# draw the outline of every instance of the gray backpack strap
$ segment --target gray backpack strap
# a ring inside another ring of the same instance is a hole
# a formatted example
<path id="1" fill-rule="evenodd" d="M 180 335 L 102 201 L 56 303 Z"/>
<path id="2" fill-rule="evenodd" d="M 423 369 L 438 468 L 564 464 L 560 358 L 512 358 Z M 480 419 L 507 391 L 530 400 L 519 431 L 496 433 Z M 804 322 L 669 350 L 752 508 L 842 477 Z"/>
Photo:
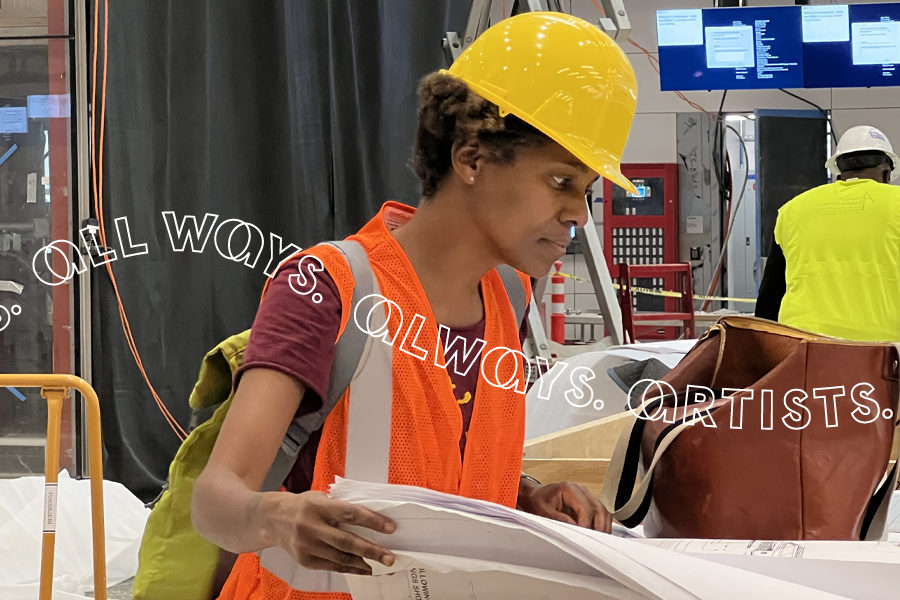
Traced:
<path id="1" fill-rule="evenodd" d="M 525 311 L 528 304 L 525 288 L 515 269 L 507 265 L 499 265 L 497 269 L 507 293 L 515 314 L 517 324 L 521 324 L 525 316 Z"/>
<path id="2" fill-rule="evenodd" d="M 334 407 L 347 389 L 358 367 L 368 338 L 367 334 L 358 328 L 347 326 L 335 346 L 335 357 L 330 376 L 330 384 L 320 410 L 300 417 L 292 421 L 285 435 L 282 445 L 262 486 L 261 491 L 274 491 L 279 489 L 289 474 L 295 463 L 300 450 L 312 434 L 319 430 Z M 351 306 L 355 308 L 362 302 L 363 308 L 370 309 L 374 306 L 375 297 L 365 298 L 372 294 L 375 286 L 374 274 L 364 249 L 356 242 L 346 240 L 338 242 L 327 242 L 342 252 L 347 260 L 355 281 Z"/>
<path id="3" fill-rule="evenodd" d="M 210 419 L 218 408 L 225 402 L 223 401 L 207 407 L 203 409 L 192 409 L 189 424 L 188 434 L 189 433 Z"/>

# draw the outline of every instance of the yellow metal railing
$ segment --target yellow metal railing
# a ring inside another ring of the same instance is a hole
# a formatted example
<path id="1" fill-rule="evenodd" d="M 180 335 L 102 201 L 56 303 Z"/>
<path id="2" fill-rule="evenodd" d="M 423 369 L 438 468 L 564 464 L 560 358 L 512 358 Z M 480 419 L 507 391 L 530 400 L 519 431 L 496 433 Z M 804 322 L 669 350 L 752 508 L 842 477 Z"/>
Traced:
<path id="1" fill-rule="evenodd" d="M 92 522 L 94 580 L 94 596 L 96 600 L 107 600 L 103 494 L 101 430 L 99 401 L 96 393 L 88 383 L 74 375 L 54 374 L 0 374 L 0 387 L 41 388 L 41 395 L 48 401 L 48 422 L 45 458 L 45 497 L 40 580 L 40 600 L 52 600 L 52 591 L 56 533 L 56 499 L 59 465 L 61 422 L 63 401 L 72 389 L 79 391 L 85 399 L 87 410 Z"/>

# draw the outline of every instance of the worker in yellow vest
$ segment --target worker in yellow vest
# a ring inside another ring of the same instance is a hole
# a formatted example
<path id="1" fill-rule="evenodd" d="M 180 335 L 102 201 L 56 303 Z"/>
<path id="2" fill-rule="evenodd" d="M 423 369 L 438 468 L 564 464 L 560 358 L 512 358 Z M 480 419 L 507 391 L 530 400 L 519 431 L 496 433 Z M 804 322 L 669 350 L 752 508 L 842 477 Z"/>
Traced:
<path id="1" fill-rule="evenodd" d="M 807 331 L 858 341 L 900 341 L 900 187 L 888 184 L 900 175 L 900 161 L 887 137 L 875 127 L 861 126 L 849 129 L 841 138 L 836 151 L 825 165 L 838 179 L 797 196 L 779 210 L 775 228 L 775 244 L 766 265 L 755 316 L 778 321 Z"/>
<path id="2" fill-rule="evenodd" d="M 336 248 L 323 245 L 304 251 L 325 266 L 317 275 L 317 299 L 293 289 L 297 264 L 286 263 L 266 289 L 235 382 L 236 392 L 205 470 L 196 481 L 192 501 L 192 522 L 199 533 L 227 551 L 240 554 L 219 597 L 226 600 L 350 600 L 345 574 L 372 573 L 364 558 L 392 565 L 392 552 L 342 528 L 353 525 L 392 534 L 396 525 L 381 514 L 328 497 L 328 489 L 337 476 L 415 486 L 483 500 L 608 533 L 612 517 L 585 487 L 568 483 L 541 485 L 521 473 L 525 425 L 524 366 L 517 359 L 498 364 L 504 348 L 520 353 L 524 320 L 514 309 L 513 297 L 531 298 L 530 277 L 542 277 L 565 252 L 572 226 L 584 226 L 589 218 L 585 196 L 601 174 L 632 191 L 635 187 L 620 173 L 620 162 L 636 106 L 636 77 L 624 52 L 596 26 L 566 14 L 533 12 L 506 19 L 486 31 L 444 72 L 429 74 L 419 86 L 420 108 L 413 167 L 422 185 L 422 199 L 417 209 L 389 201 L 370 222 Z M 260 492 L 290 425 L 318 413 L 333 395 L 328 392 L 336 345 L 361 326 L 354 310 L 356 290 L 372 285 L 398 309 L 385 313 L 387 331 L 370 343 L 364 362 L 319 429 L 309 433 L 282 491 Z M 362 252 L 374 277 L 356 277 L 351 251 Z M 448 369 L 452 347 L 462 348 Z"/>

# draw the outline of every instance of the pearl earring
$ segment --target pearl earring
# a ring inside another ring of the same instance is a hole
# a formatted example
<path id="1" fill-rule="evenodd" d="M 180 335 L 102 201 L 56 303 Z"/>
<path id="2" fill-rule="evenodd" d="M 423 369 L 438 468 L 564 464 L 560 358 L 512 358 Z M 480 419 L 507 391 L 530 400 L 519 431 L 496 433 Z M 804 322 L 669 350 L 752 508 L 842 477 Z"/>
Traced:
<path id="1" fill-rule="evenodd" d="M 470 182 L 472 182 L 473 182 L 473 184 L 475 179 L 473 175 L 471 178 L 470 176 Z"/>

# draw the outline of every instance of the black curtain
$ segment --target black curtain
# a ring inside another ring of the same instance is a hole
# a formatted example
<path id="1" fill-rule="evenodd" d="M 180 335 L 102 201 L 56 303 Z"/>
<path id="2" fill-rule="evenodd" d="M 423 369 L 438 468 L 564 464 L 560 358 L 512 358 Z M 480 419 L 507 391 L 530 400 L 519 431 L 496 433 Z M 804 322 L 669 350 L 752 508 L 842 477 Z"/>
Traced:
<path id="1" fill-rule="evenodd" d="M 417 182 L 409 166 L 415 129 L 416 87 L 421 76 L 445 66 L 440 42 L 446 31 L 463 31 L 471 2 L 467 0 L 291 0 L 248 2 L 244 0 L 131 0 L 110 4 L 103 207 L 109 245 L 120 251 L 113 219 L 127 216 L 134 244 L 148 243 L 147 254 L 114 261 L 113 268 L 124 309 L 146 373 L 161 399 L 185 430 L 189 419 L 188 399 L 204 354 L 224 338 L 251 326 L 264 281 L 271 232 L 300 247 L 347 236 L 368 221 L 387 198 L 416 204 Z M 120 481 L 145 501 L 157 495 L 180 443 L 157 407 L 125 340 L 111 280 L 103 269 L 93 269 L 93 379 L 102 403 L 107 478 Z M 203 217 L 206 212 L 255 224 L 267 238 L 260 261 L 252 268 L 220 257 L 211 236 L 202 252 L 174 252 L 161 212 Z"/>

